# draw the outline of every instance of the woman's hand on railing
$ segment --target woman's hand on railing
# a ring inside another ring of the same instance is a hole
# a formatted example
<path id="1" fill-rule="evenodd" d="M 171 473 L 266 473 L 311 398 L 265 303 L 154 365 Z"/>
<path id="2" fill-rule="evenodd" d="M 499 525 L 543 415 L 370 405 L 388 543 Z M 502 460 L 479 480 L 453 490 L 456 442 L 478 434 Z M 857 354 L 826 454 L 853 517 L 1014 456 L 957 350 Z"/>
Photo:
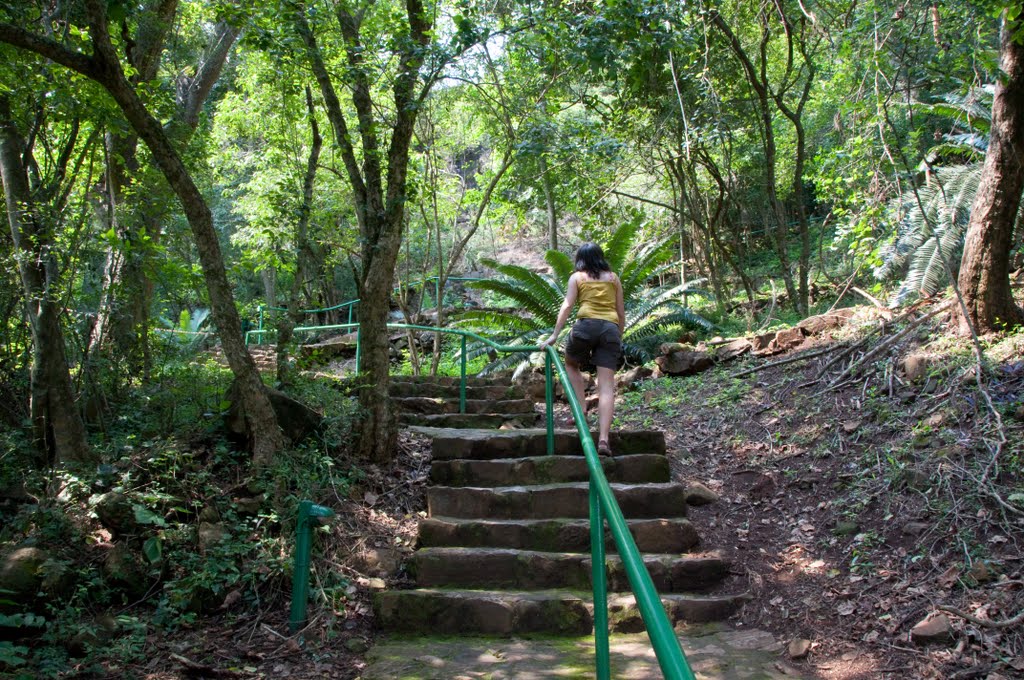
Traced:
<path id="1" fill-rule="evenodd" d="M 540 345 L 541 347 L 554 346 L 557 341 L 557 334 L 553 334 Z"/>

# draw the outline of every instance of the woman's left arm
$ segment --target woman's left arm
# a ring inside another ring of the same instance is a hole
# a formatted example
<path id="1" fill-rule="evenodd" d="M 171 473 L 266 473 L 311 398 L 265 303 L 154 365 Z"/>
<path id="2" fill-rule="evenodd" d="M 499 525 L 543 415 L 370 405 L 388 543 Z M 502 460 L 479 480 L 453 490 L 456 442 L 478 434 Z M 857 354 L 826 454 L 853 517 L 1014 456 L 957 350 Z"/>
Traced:
<path id="1" fill-rule="evenodd" d="M 621 281 L 617 275 L 615 276 L 616 290 L 616 304 L 619 323 L 620 334 L 625 332 L 625 320 L 624 297 Z"/>

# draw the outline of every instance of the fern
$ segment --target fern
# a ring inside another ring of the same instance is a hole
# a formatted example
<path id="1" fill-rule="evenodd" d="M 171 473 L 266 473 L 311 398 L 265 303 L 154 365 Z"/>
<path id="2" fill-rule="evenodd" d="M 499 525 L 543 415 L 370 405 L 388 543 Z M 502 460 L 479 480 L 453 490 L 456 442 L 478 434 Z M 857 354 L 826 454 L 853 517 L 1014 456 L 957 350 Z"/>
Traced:
<path id="1" fill-rule="evenodd" d="M 949 283 L 945 263 L 949 263 L 955 273 L 958 268 L 964 238 L 970 217 L 970 212 L 982 171 L 982 163 L 937 168 L 934 183 L 917 189 L 917 195 L 904 198 L 898 209 L 899 215 L 894 242 L 882 250 L 883 264 L 876 269 L 875 274 L 878 279 L 891 279 L 901 275 L 905 277 L 894 296 L 894 303 L 903 304 L 917 296 L 932 296 Z"/>
<path id="2" fill-rule="evenodd" d="M 639 220 L 630 220 L 622 225 L 612 234 L 604 251 L 609 264 L 620 276 L 626 310 L 626 328 L 622 344 L 628 362 L 637 363 L 649 360 L 654 347 L 678 334 L 681 327 L 710 329 L 712 324 L 679 303 L 683 295 L 709 295 L 698 287 L 704 280 L 695 280 L 683 285 L 668 287 L 651 287 L 648 282 L 675 267 L 671 261 L 673 251 L 665 240 L 639 246 L 640 224 Z M 553 274 L 541 274 L 517 265 L 504 265 L 491 260 L 481 260 L 503 277 L 472 282 L 469 286 L 497 293 L 515 303 L 514 310 L 469 310 L 459 315 L 455 321 L 459 326 L 489 331 L 505 344 L 537 345 L 549 335 L 555 324 L 565 293 L 565 286 L 574 269 L 571 258 L 558 250 L 549 250 L 544 257 L 553 270 Z M 516 353 L 494 359 L 486 368 L 487 373 L 529 363 L 530 359 Z M 471 343 L 467 348 L 467 358 L 475 358 L 490 353 L 489 348 L 481 343 Z"/>

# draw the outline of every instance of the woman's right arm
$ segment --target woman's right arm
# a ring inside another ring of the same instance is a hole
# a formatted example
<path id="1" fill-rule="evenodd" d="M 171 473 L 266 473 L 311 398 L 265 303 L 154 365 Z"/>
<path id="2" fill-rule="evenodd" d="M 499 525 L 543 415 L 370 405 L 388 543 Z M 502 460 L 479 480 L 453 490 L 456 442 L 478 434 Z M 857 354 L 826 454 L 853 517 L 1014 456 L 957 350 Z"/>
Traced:
<path id="1" fill-rule="evenodd" d="M 572 310 L 575 305 L 578 294 L 577 275 L 574 273 L 570 278 L 568 284 L 568 288 L 565 299 L 559 311 L 555 327 L 551 335 L 543 344 L 546 345 L 553 345 L 557 340 L 558 336 L 564 327 Z"/>

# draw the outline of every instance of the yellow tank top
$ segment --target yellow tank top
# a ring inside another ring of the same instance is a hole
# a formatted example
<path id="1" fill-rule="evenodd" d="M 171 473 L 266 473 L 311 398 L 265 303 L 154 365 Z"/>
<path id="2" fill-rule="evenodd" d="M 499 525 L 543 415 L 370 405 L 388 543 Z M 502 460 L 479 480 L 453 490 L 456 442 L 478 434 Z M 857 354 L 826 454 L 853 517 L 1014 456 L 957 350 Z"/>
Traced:
<path id="1" fill-rule="evenodd" d="M 587 280 L 578 282 L 578 301 L 579 307 L 576 318 L 592 318 L 606 320 L 618 325 L 619 321 L 616 300 L 616 281 L 603 281 Z"/>

